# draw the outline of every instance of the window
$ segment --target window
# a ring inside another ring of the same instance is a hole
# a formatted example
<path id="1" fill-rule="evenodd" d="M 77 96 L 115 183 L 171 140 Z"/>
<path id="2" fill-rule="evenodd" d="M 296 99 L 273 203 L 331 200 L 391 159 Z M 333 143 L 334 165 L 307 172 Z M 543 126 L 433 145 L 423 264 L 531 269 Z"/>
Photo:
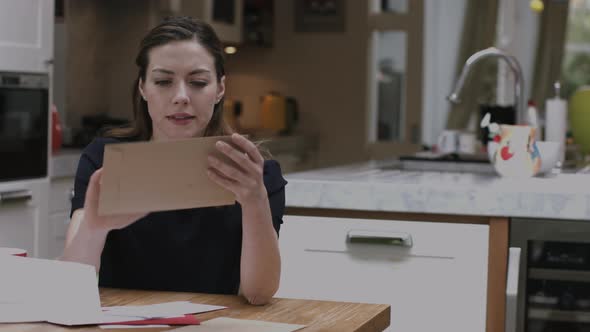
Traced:
<path id="1" fill-rule="evenodd" d="M 369 2 L 368 57 L 368 143 L 370 156 L 375 159 L 407 153 L 419 148 L 422 107 L 423 27 L 423 0 L 373 0 Z"/>
<path id="2" fill-rule="evenodd" d="M 590 0 L 570 0 L 568 17 L 565 50 L 562 65 L 562 72 L 563 86 L 562 97 L 568 98 L 580 87 L 584 85 L 590 85 Z"/>

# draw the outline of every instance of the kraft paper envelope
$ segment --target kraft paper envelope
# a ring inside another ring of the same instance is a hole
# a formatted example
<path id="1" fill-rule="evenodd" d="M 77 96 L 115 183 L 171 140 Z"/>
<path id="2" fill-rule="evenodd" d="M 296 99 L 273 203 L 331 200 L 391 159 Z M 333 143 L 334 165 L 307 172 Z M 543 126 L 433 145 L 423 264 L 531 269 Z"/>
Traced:
<path id="1" fill-rule="evenodd" d="M 210 153 L 236 166 L 233 162 L 215 148 L 215 144 L 219 139 L 231 144 L 231 136 L 215 136 L 160 142 L 144 142 L 109 144 L 105 146 L 102 181 L 100 191 L 98 214 L 103 215 L 150 212 L 211 206 L 231 205 L 235 203 L 235 195 L 210 180 L 207 174 L 208 162 L 207 158 Z"/>

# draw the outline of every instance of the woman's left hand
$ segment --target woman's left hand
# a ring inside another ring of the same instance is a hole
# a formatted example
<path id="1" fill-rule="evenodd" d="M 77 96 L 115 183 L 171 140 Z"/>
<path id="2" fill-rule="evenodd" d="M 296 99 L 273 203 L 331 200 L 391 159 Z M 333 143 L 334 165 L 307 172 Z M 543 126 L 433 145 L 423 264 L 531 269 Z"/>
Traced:
<path id="1" fill-rule="evenodd" d="M 234 147 L 227 143 L 220 141 L 216 142 L 216 148 L 235 162 L 238 166 L 223 161 L 210 154 L 208 158 L 209 166 L 208 176 L 215 182 L 221 186 L 232 192 L 236 195 L 236 200 L 243 206 L 247 204 L 256 204 L 262 199 L 267 199 L 267 194 L 263 179 L 263 171 L 264 159 L 260 153 L 256 145 L 241 135 L 234 133 L 231 137 L 232 142 L 237 148 Z"/>

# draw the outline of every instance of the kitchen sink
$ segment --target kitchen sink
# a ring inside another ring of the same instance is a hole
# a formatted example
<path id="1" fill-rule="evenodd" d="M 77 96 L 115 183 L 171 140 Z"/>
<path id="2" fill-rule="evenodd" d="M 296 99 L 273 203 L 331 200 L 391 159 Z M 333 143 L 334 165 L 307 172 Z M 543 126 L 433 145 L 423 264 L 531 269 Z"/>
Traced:
<path id="1" fill-rule="evenodd" d="M 495 169 L 488 159 L 487 155 L 481 154 L 437 154 L 429 152 L 422 152 L 414 155 L 404 156 L 400 156 L 398 161 L 392 164 L 381 166 L 381 170 L 425 171 L 436 172 L 480 173 L 485 174 L 495 174 Z"/>

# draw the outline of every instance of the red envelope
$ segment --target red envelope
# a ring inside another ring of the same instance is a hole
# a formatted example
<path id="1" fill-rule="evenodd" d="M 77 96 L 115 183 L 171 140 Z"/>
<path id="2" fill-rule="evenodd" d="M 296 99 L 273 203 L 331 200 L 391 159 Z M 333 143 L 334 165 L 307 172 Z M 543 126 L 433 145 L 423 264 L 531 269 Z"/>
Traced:
<path id="1" fill-rule="evenodd" d="M 187 313 L 185 316 L 165 318 L 161 318 L 140 320 L 129 321 L 121 322 L 117 322 L 102 324 L 100 325 L 200 325 L 200 321 L 193 315 Z"/>

